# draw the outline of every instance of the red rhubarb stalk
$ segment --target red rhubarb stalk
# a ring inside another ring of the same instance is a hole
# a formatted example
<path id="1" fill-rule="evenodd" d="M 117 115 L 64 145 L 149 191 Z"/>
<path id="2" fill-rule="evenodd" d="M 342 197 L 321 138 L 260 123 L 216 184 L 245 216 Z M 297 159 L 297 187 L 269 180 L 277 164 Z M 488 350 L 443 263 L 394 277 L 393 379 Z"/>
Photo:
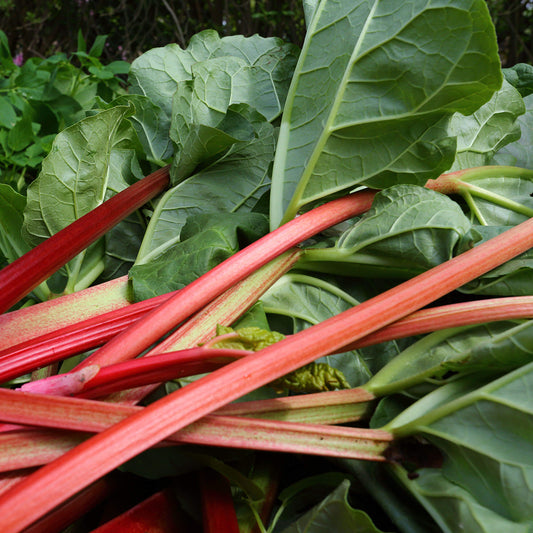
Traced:
<path id="1" fill-rule="evenodd" d="M 202 507 L 203 525 L 203 533 L 239 533 L 239 527 L 230 485 L 227 479 L 218 473 L 210 469 L 204 469 L 199 472 L 200 487 Z"/>
<path id="2" fill-rule="evenodd" d="M 125 303 L 125 306 L 103 314 L 97 314 L 88 319 L 76 322 L 71 312 L 71 324 L 52 331 L 37 338 L 33 338 L 0 351 L 0 382 L 4 382 L 29 372 L 34 369 L 98 347 L 131 325 L 148 311 L 167 299 L 171 295 L 163 295 L 133 304 Z M 24 309 L 29 311 L 43 304 Z M 16 313 L 16 312 L 0 316 L 0 322 L 2 317 Z"/>
<path id="3" fill-rule="evenodd" d="M 52 463 L 43 467 L 0 497 L 0 530 L 8 532 L 20 531 L 73 494 L 121 464 L 207 414 L 255 389 L 409 314 L 529 249 L 533 246 L 533 218 L 482 244 L 343 313 L 286 338 L 275 344 L 228 365 L 151 404 L 143 410 L 84 442 Z M 128 333 L 118 347 L 136 352 L 142 343 L 138 343 L 135 337 L 140 336 L 162 317 L 160 313 L 150 312 L 148 321 L 141 319 Z M 235 266 L 242 265 L 242 253 L 225 262 Z M 174 297 L 157 309 L 165 308 L 164 314 L 173 310 Z M 211 272 L 220 272 L 220 265 Z M 201 282 L 193 284 L 200 289 Z M 292 222 L 303 219 L 303 215 Z M 252 262 L 248 256 L 246 263 Z"/>
<path id="4" fill-rule="evenodd" d="M 389 325 L 342 348 L 341 352 L 353 350 L 391 340 L 424 334 L 439 330 L 496 321 L 533 318 L 533 296 L 517 296 L 515 297 L 495 298 L 478 301 L 464 302 L 420 310 L 413 313 Z"/>
<path id="5" fill-rule="evenodd" d="M 95 529 L 90 533 L 186 533 L 189 531 L 187 522 L 178 510 L 178 504 L 172 496 L 169 490 L 164 490 L 156 493 L 125 512 Z"/>
<path id="6" fill-rule="evenodd" d="M 151 174 L 117 194 L 28 252 L 0 271 L 0 314 L 6 311 L 65 264 L 102 236 L 110 229 L 130 214 L 163 191 L 169 185 L 169 169 L 166 167 Z"/>
<path id="7" fill-rule="evenodd" d="M 126 361 L 103 367 L 93 364 L 68 373 L 56 375 L 36 381 L 31 381 L 19 387 L 22 391 L 43 394 L 65 396 L 75 395 L 80 397 L 89 398 L 101 397 L 119 391 L 135 387 L 172 380 L 212 371 L 238 358 L 243 357 L 251 353 L 244 350 L 222 349 L 210 349 L 202 347 L 197 347 L 179 351 L 159 354 L 153 356 Z"/>

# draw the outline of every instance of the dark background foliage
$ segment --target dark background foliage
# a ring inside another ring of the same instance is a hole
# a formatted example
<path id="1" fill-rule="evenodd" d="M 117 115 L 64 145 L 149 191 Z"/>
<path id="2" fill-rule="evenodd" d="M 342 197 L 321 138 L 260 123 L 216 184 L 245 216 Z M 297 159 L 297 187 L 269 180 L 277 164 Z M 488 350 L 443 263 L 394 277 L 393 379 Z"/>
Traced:
<path id="1" fill-rule="evenodd" d="M 108 35 L 107 47 L 102 57 L 103 62 L 118 59 L 132 60 L 145 50 L 172 42 L 185 46 L 192 35 L 202 29 L 214 28 L 222 35 L 237 33 L 247 35 L 258 33 L 264 36 L 279 36 L 300 45 L 305 31 L 301 0 L 159 0 L 118 1 L 98 0 L 0 0 L 0 29 L 6 32 L 13 54 L 22 53 L 25 58 L 33 56 L 46 57 L 59 51 L 72 52 L 76 50 L 78 28 L 90 45 L 98 35 Z M 533 0 L 486 0 L 498 32 L 502 62 L 505 67 L 520 62 L 533 63 L 533 39 L 531 25 L 533 18 Z"/>

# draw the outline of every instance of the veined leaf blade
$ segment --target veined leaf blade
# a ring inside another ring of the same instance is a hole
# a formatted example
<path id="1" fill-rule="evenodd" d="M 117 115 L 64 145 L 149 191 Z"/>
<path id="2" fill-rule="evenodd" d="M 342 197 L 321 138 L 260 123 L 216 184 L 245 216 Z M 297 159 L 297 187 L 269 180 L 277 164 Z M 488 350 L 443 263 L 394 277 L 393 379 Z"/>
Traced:
<path id="1" fill-rule="evenodd" d="M 429 156 L 429 164 L 420 168 L 409 182 L 423 184 L 431 172 L 440 172 L 452 164 L 454 144 L 442 130 L 453 112 L 472 113 L 489 99 L 502 80 L 494 33 L 485 3 L 475 0 L 428 2 L 415 0 L 399 3 L 392 0 L 323 0 L 316 8 L 286 102 L 274 168 L 271 213 L 274 226 L 295 216 L 301 206 L 312 200 L 361 183 L 381 186 L 379 180 L 412 165 L 413 160 L 422 161 Z"/>

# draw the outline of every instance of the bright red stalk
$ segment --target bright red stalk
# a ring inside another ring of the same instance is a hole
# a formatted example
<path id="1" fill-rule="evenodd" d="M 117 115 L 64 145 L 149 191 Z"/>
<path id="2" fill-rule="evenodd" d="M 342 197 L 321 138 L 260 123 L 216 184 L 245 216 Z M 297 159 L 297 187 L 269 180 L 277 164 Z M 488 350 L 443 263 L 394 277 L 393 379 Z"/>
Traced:
<path id="1" fill-rule="evenodd" d="M 161 491 L 154 494 L 127 511 L 92 531 L 91 533 L 188 533 L 188 526 L 178 511 L 178 505 L 169 491 Z"/>
<path id="2" fill-rule="evenodd" d="M 203 533 L 239 533 L 239 527 L 230 485 L 226 478 L 222 477 L 219 473 L 209 469 L 205 469 L 199 472 L 202 506 L 203 528 Z"/>
<path id="3" fill-rule="evenodd" d="M 210 372 L 236 359 L 254 353 L 241 350 L 213 349 L 197 347 L 173 352 L 156 354 L 154 356 L 125 361 L 101 368 L 97 365 L 85 366 L 78 370 L 27 383 L 21 387 L 21 391 L 43 394 L 68 396 L 73 395 L 85 398 L 92 398 L 101 397 L 119 391 L 135 387 L 177 379 L 188 376 Z"/>
<path id="4" fill-rule="evenodd" d="M 364 336 L 416 310 L 531 248 L 533 244 L 533 218 L 474 248 L 343 313 L 302 331 L 245 358 L 236 361 L 151 404 L 143 410 L 84 442 L 51 464 L 45 466 L 18 484 L 7 494 L 0 496 L 0 530 L 10 533 L 18 532 L 76 492 L 137 454 L 223 405 L 293 370 Z M 119 342 L 117 346 L 134 352 L 140 347 L 134 336 L 148 329 L 161 318 L 161 313 L 152 312 L 139 328 L 130 328 L 125 343 Z M 169 313 L 175 302 L 173 297 L 159 308 Z M 226 261 L 236 268 L 242 264 L 242 252 L 237 261 Z M 261 247 L 251 245 L 251 249 L 261 254 Z M 211 272 L 219 273 L 224 263 Z M 199 288 L 201 281 L 190 285 Z M 292 222 L 302 220 L 303 215 Z"/>
<path id="5" fill-rule="evenodd" d="M 0 271 L 0 314 L 7 310 L 66 263 L 102 236 L 120 221 L 163 191 L 169 185 L 169 169 L 166 167 L 153 173 L 117 194 L 28 252 Z"/>

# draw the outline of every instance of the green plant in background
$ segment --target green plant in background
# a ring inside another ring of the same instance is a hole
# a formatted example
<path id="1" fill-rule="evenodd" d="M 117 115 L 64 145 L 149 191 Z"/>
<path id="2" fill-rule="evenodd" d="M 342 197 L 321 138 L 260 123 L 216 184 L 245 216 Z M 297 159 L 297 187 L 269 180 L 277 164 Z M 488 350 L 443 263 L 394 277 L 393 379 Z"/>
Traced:
<path id="1" fill-rule="evenodd" d="M 26 186 L 37 174 L 43 159 L 51 149 L 52 142 L 58 132 L 86 117 L 99 100 L 109 101 L 125 92 L 120 75 L 127 74 L 130 65 L 126 62 L 116 61 L 104 66 L 100 60 L 106 39 L 105 35 L 98 37 L 87 52 L 87 45 L 80 32 L 78 39 L 78 50 L 70 57 L 61 52 L 45 59 L 34 57 L 25 61 L 20 53 L 13 57 L 5 33 L 0 30 L 0 182 L 13 185 L 18 192 L 23 192 Z"/>

